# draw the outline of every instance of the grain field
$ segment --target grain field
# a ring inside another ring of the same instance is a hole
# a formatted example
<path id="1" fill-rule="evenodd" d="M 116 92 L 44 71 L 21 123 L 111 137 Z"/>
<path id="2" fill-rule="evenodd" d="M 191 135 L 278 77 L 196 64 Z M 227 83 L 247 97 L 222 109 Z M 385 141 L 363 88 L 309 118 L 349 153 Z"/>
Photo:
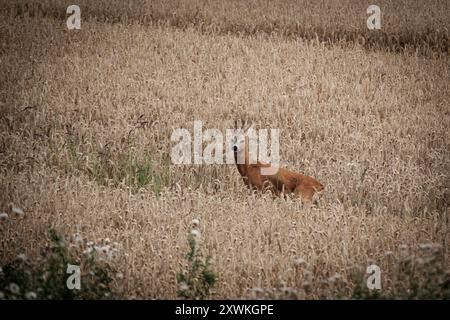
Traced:
<path id="1" fill-rule="evenodd" d="M 177 273 L 186 268 L 187 239 L 193 218 L 199 220 L 201 254 L 212 256 L 211 265 L 218 278 L 210 298 L 290 298 L 307 299 L 352 297 L 368 265 L 377 264 L 382 270 L 382 291 L 398 295 L 409 279 L 402 271 L 402 261 L 419 258 L 429 250 L 437 250 L 437 260 L 447 271 L 450 265 L 448 248 L 450 204 L 450 60 L 448 52 L 450 8 L 447 1 L 429 1 L 425 11 L 420 1 L 379 1 L 385 15 L 380 36 L 366 30 L 366 1 L 343 1 L 341 7 L 330 1 L 284 1 L 278 6 L 272 1 L 166 1 L 79 1 L 82 11 L 82 30 L 66 30 L 66 4 L 61 1 L 0 2 L 0 212 L 8 213 L 10 218 L 0 221 L 0 266 L 22 253 L 31 258 L 38 256 L 47 243 L 47 230 L 52 227 L 69 237 L 79 232 L 85 240 L 100 241 L 107 238 L 119 244 L 122 255 L 112 263 L 123 276 L 123 291 L 126 298 L 178 298 Z M 247 191 L 234 165 L 174 165 L 170 159 L 172 130 L 183 127 L 193 133 L 194 120 L 203 121 L 205 128 L 231 129 L 235 119 L 247 119 L 260 128 L 280 128 L 281 165 L 314 177 L 325 185 L 326 191 L 316 206 Z M 421 284 L 429 281 L 426 272 L 415 276 Z M 9 214 L 13 207 L 22 209 L 24 216 Z"/>

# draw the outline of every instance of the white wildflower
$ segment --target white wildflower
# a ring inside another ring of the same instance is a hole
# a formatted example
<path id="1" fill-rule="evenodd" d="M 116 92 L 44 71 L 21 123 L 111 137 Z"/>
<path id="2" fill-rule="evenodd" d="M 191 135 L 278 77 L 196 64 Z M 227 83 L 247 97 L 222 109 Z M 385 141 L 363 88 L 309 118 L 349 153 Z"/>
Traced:
<path id="1" fill-rule="evenodd" d="M 197 219 L 193 219 L 191 222 L 192 226 L 195 228 L 197 228 L 199 225 L 199 220 Z"/>
<path id="2" fill-rule="evenodd" d="M 17 207 L 13 206 L 12 209 L 12 213 L 13 213 L 20 217 L 23 217 L 25 214 L 23 210 Z"/>
<path id="3" fill-rule="evenodd" d="M 35 299 L 37 298 L 37 294 L 35 292 L 29 291 L 31 292 L 27 292 L 25 295 L 25 298 L 30 300 Z"/>
<path id="4" fill-rule="evenodd" d="M 119 255 L 119 250 L 117 248 L 113 248 L 111 251 L 111 257 L 114 259 L 118 257 Z"/>
<path id="5" fill-rule="evenodd" d="M 334 284 L 334 283 L 342 278 L 340 274 L 336 273 L 334 275 L 328 278 L 328 283 Z"/>
<path id="6" fill-rule="evenodd" d="M 191 234 L 194 238 L 198 238 L 200 235 L 200 234 L 199 230 L 193 229 L 191 230 Z"/>
<path id="7" fill-rule="evenodd" d="M 106 255 L 109 254 L 110 250 L 110 246 L 108 245 L 104 245 L 106 246 L 101 247 L 101 252 Z"/>
<path id="8" fill-rule="evenodd" d="M 8 214 L 4 212 L 3 212 L 1 213 L 0 214 L 0 221 L 2 221 L 2 222 L 7 220 L 8 218 Z"/>
<path id="9" fill-rule="evenodd" d="M 338 273 L 336 273 L 332 276 L 336 279 L 342 279 L 342 275 Z"/>
<path id="10" fill-rule="evenodd" d="M 295 265 L 298 266 L 302 266 L 306 265 L 306 263 L 305 259 L 304 259 L 301 257 L 297 258 L 295 261 Z"/>
<path id="11" fill-rule="evenodd" d="M 181 282 L 179 286 L 179 290 L 183 292 L 186 291 L 190 290 L 189 289 L 189 287 L 185 282 Z"/>
<path id="12" fill-rule="evenodd" d="M 13 283 L 10 283 L 9 288 L 10 292 L 13 294 L 19 294 L 20 292 L 20 288 L 17 284 Z"/>

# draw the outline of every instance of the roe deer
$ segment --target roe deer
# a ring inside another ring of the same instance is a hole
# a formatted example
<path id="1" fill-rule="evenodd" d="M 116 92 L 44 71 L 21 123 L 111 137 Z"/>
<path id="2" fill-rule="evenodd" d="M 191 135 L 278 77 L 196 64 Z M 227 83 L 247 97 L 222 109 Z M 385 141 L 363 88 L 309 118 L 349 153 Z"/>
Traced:
<path id="1" fill-rule="evenodd" d="M 244 135 L 239 141 L 237 136 L 232 143 L 235 161 L 237 168 L 245 183 L 250 189 L 263 190 L 267 188 L 279 196 L 288 193 L 292 193 L 297 197 L 306 202 L 311 202 L 315 193 L 321 194 L 325 187 L 315 179 L 300 173 L 290 171 L 284 168 L 274 169 L 275 174 L 265 175 L 261 173 L 261 168 L 275 168 L 270 164 L 265 164 L 258 161 L 254 164 L 250 163 L 249 150 L 249 139 L 246 133 L 248 129 L 246 127 Z M 239 163 L 238 158 L 243 159 L 243 163 Z M 237 121 L 234 126 L 237 128 Z"/>

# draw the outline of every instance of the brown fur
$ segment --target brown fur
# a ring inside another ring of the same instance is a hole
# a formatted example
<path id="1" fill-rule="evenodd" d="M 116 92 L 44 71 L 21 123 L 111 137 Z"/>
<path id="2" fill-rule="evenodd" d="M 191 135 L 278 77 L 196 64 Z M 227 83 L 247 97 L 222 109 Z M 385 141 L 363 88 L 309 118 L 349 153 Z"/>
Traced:
<path id="1" fill-rule="evenodd" d="M 320 193 L 324 190 L 324 186 L 314 178 L 299 173 L 293 172 L 283 168 L 279 168 L 278 172 L 273 175 L 261 175 L 261 168 L 269 168 L 271 164 L 264 164 L 258 161 L 256 164 L 249 164 L 248 142 L 248 137 L 245 138 L 244 158 L 244 164 L 237 164 L 237 150 L 234 154 L 237 168 L 243 178 L 244 182 L 250 189 L 263 190 L 267 188 L 271 189 L 277 196 L 288 193 L 292 193 L 297 197 L 307 202 L 311 202 L 315 193 Z"/>

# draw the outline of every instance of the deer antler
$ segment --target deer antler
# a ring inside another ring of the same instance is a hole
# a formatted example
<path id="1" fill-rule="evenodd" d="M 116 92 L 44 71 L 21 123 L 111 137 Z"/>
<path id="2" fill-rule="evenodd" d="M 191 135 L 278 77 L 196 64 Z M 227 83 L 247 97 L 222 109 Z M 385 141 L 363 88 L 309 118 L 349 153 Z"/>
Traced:
<path id="1" fill-rule="evenodd" d="M 241 129 L 245 132 L 250 128 L 252 127 L 254 123 L 252 122 L 248 122 L 247 120 L 240 118 L 242 119 L 236 120 L 235 121 L 235 129 Z"/>

